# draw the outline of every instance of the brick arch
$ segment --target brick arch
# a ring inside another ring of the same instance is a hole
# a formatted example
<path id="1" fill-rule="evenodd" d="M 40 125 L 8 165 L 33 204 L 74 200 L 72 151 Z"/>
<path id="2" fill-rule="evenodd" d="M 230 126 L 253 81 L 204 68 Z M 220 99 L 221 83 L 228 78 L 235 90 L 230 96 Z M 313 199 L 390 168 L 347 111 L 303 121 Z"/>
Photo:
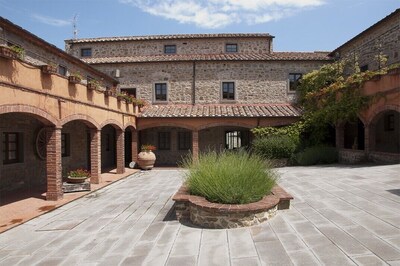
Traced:
<path id="1" fill-rule="evenodd" d="M 136 126 L 134 122 L 129 122 L 125 124 L 124 130 L 127 130 L 129 128 L 134 128 L 132 129 L 136 130 Z"/>
<path id="2" fill-rule="evenodd" d="M 372 116 L 371 117 L 369 121 L 369 125 L 375 125 L 383 113 L 387 111 L 396 111 L 400 113 L 400 106 L 396 105 L 383 105 L 385 106 L 381 106 L 375 109 Z"/>
<path id="3" fill-rule="evenodd" d="M 234 127 L 250 128 L 249 129 L 256 127 L 254 125 L 244 124 L 246 123 L 230 122 L 218 122 L 216 123 L 206 124 L 198 127 L 198 129 L 199 131 L 205 129 L 215 127 L 228 127 L 226 126 Z"/>
<path id="4" fill-rule="evenodd" d="M 22 104 L 18 104 L 14 105 L 12 104 L 10 105 L 4 105 L 0 106 L 0 114 L 13 113 L 24 113 L 32 115 L 41 122 L 46 125 L 60 127 L 60 121 L 56 118 L 44 110 L 41 109 L 34 106 L 26 105 Z"/>
<path id="5" fill-rule="evenodd" d="M 122 124 L 116 120 L 112 119 L 109 119 L 100 124 L 100 129 L 101 129 L 106 126 L 109 125 L 111 125 L 115 128 L 121 130 L 125 129 L 124 128 Z"/>
<path id="6" fill-rule="evenodd" d="M 79 120 L 86 124 L 89 128 L 92 128 L 99 129 L 99 124 L 91 117 L 87 115 L 83 114 L 76 114 L 68 116 L 61 120 L 61 125 L 64 125 L 72 121 Z"/>
<path id="7" fill-rule="evenodd" d="M 179 123 L 151 123 L 153 124 L 146 125 L 142 127 L 141 127 L 137 130 L 142 130 L 151 128 L 160 127 L 177 127 L 187 129 L 193 131 L 197 130 L 196 129 L 195 127 L 189 126 L 185 124 Z"/>

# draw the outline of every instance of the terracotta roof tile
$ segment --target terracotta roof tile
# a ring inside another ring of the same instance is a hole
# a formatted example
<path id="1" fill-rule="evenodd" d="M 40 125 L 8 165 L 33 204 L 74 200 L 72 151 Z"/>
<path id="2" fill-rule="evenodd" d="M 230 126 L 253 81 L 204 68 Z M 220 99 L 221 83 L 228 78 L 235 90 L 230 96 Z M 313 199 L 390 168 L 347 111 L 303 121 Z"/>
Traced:
<path id="1" fill-rule="evenodd" d="M 91 38 L 72 39 L 64 41 L 67 43 L 82 43 L 105 42 L 130 41 L 157 40 L 163 40 L 186 39 L 191 39 L 214 38 L 266 38 L 264 37 L 270 38 L 274 37 L 267 33 L 222 33 L 220 34 L 183 34 L 161 35 L 134 36 L 107 37 Z"/>
<path id="2" fill-rule="evenodd" d="M 289 104 L 215 104 L 193 105 L 174 105 L 151 105 L 144 107 L 139 116 L 143 118 L 152 118 L 175 117 L 297 117 L 301 115 L 301 109 Z"/>
<path id="3" fill-rule="evenodd" d="M 297 60 L 301 61 L 308 60 L 331 61 L 333 58 L 328 57 L 328 52 L 274 52 L 272 53 L 247 53 L 223 54 L 189 54 L 159 55 L 135 56 L 114 57 L 92 58 L 87 58 L 81 59 L 85 62 L 91 64 L 116 63 L 130 63 L 153 62 L 163 62 L 186 61 L 288 61 Z"/>

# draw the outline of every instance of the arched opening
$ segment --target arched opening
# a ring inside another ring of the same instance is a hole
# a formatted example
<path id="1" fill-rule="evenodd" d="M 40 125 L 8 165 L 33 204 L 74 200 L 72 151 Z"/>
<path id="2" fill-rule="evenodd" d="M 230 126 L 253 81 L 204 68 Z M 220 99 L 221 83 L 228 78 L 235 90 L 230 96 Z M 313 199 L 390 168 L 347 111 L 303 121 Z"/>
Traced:
<path id="1" fill-rule="evenodd" d="M 253 138 L 249 128 L 240 127 L 234 126 L 217 126 L 203 129 L 199 131 L 199 152 L 202 153 L 209 151 L 215 151 L 219 152 L 225 150 L 235 150 L 243 148 L 246 149 L 250 146 Z"/>
<path id="2" fill-rule="evenodd" d="M 374 120 L 375 120 L 374 132 L 371 132 L 375 137 L 375 145 L 372 145 L 375 147 L 375 151 L 381 152 L 394 153 L 400 153 L 400 113 L 396 111 L 392 110 L 388 110 L 379 114 Z"/>
<path id="3" fill-rule="evenodd" d="M 188 129 L 179 127 L 165 126 L 149 128 L 139 131 L 139 147 L 144 144 L 150 144 L 156 146 L 155 154 L 157 158 L 155 164 L 157 166 L 176 166 L 181 162 L 183 157 L 190 155 L 192 150 L 192 131 Z"/>
<path id="4" fill-rule="evenodd" d="M 107 172 L 111 170 L 116 168 L 117 164 L 117 154 L 116 135 L 116 131 L 117 129 L 112 125 L 108 124 L 101 129 L 101 172 Z"/>
<path id="5" fill-rule="evenodd" d="M 0 147 L 0 193 L 1 197 L 0 199 L 1 205 L 28 197 L 46 198 L 44 194 L 47 190 L 46 147 L 47 143 L 45 127 L 53 125 L 49 121 L 36 115 L 25 113 L 6 113 L 0 115 L 0 134 L 1 138 Z M 13 192 L 18 191 L 18 193 Z"/>
<path id="6" fill-rule="evenodd" d="M 63 178 L 66 179 L 68 171 L 79 169 L 85 169 L 89 171 L 91 170 L 91 140 L 90 129 L 95 127 L 88 122 L 81 120 L 73 120 L 63 125 L 61 133 L 61 145 L 62 167 Z"/>
<path id="7" fill-rule="evenodd" d="M 365 131 L 363 122 L 358 118 L 355 122 L 346 122 L 344 126 L 344 148 L 347 149 L 360 150 L 364 150 L 365 146 Z"/>

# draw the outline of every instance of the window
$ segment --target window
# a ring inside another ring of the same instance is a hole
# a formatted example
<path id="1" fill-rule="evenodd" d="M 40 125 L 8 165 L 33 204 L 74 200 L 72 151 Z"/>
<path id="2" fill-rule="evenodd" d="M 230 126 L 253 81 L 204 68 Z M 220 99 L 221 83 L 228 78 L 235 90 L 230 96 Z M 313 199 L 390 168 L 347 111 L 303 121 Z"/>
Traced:
<path id="1" fill-rule="evenodd" d="M 70 156 L 70 135 L 66 133 L 62 133 L 61 136 L 61 151 L 62 157 L 66 157 Z"/>
<path id="2" fill-rule="evenodd" d="M 92 49 L 90 48 L 82 48 L 81 51 L 81 57 L 88 57 L 92 56 Z"/>
<path id="3" fill-rule="evenodd" d="M 8 133 L 3 133 L 4 158 L 3 162 L 4 164 L 8 164 L 22 162 L 22 138 L 20 133 L 10 132 L 6 132 Z"/>
<path id="4" fill-rule="evenodd" d="M 175 54 L 176 52 L 176 45 L 164 45 L 164 53 L 167 54 Z"/>
<path id="5" fill-rule="evenodd" d="M 302 74 L 300 73 L 290 73 L 289 76 L 289 91 L 296 91 L 300 83 L 301 77 L 302 79 Z"/>
<path id="6" fill-rule="evenodd" d="M 235 100 L 235 86 L 234 82 L 222 82 L 222 99 L 225 100 Z"/>
<path id="7" fill-rule="evenodd" d="M 387 131 L 394 131 L 395 129 L 395 118 L 394 114 L 388 114 L 384 116 L 384 130 Z"/>
<path id="8" fill-rule="evenodd" d="M 249 145 L 250 143 L 250 135 L 249 131 L 226 131 L 225 134 L 225 148 L 228 149 L 236 149 L 245 147 Z"/>
<path id="9" fill-rule="evenodd" d="M 361 66 L 360 69 L 361 72 L 366 72 L 368 69 L 368 64 Z"/>
<path id="10" fill-rule="evenodd" d="M 137 98 L 136 88 L 121 88 L 121 92 L 123 92 L 127 93 L 127 94 L 132 96 L 136 98 Z"/>
<path id="11" fill-rule="evenodd" d="M 60 75 L 67 76 L 67 68 L 65 66 L 59 65 L 58 68 L 58 72 Z"/>
<path id="12" fill-rule="evenodd" d="M 238 45 L 236 44 L 226 44 L 226 52 L 238 52 Z"/>
<path id="13" fill-rule="evenodd" d="M 170 150 L 170 132 L 159 132 L 158 135 L 158 149 L 161 150 Z"/>
<path id="14" fill-rule="evenodd" d="M 178 149 L 181 150 L 187 150 L 191 149 L 191 132 L 178 132 Z"/>
<path id="15" fill-rule="evenodd" d="M 167 101 L 167 84 L 165 83 L 156 83 L 155 86 L 155 101 Z"/>

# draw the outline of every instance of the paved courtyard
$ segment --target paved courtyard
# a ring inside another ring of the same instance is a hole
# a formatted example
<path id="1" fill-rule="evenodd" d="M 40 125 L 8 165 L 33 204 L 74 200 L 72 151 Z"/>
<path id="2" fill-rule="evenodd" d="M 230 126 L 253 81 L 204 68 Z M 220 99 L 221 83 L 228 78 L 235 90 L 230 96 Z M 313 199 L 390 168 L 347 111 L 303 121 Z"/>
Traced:
<path id="1" fill-rule="evenodd" d="M 214 230 L 189 227 L 171 219 L 168 214 L 173 204 L 171 198 L 182 182 L 183 170 L 155 170 L 138 173 L 10 230 L 0 235 L 0 265 L 189 265 L 376 265 L 400 265 L 400 165 L 384 166 L 354 166 L 291 167 L 278 169 L 282 174 L 279 183 L 295 197 L 290 210 L 280 211 L 276 217 L 261 225 L 247 228 L 224 230 Z"/>

